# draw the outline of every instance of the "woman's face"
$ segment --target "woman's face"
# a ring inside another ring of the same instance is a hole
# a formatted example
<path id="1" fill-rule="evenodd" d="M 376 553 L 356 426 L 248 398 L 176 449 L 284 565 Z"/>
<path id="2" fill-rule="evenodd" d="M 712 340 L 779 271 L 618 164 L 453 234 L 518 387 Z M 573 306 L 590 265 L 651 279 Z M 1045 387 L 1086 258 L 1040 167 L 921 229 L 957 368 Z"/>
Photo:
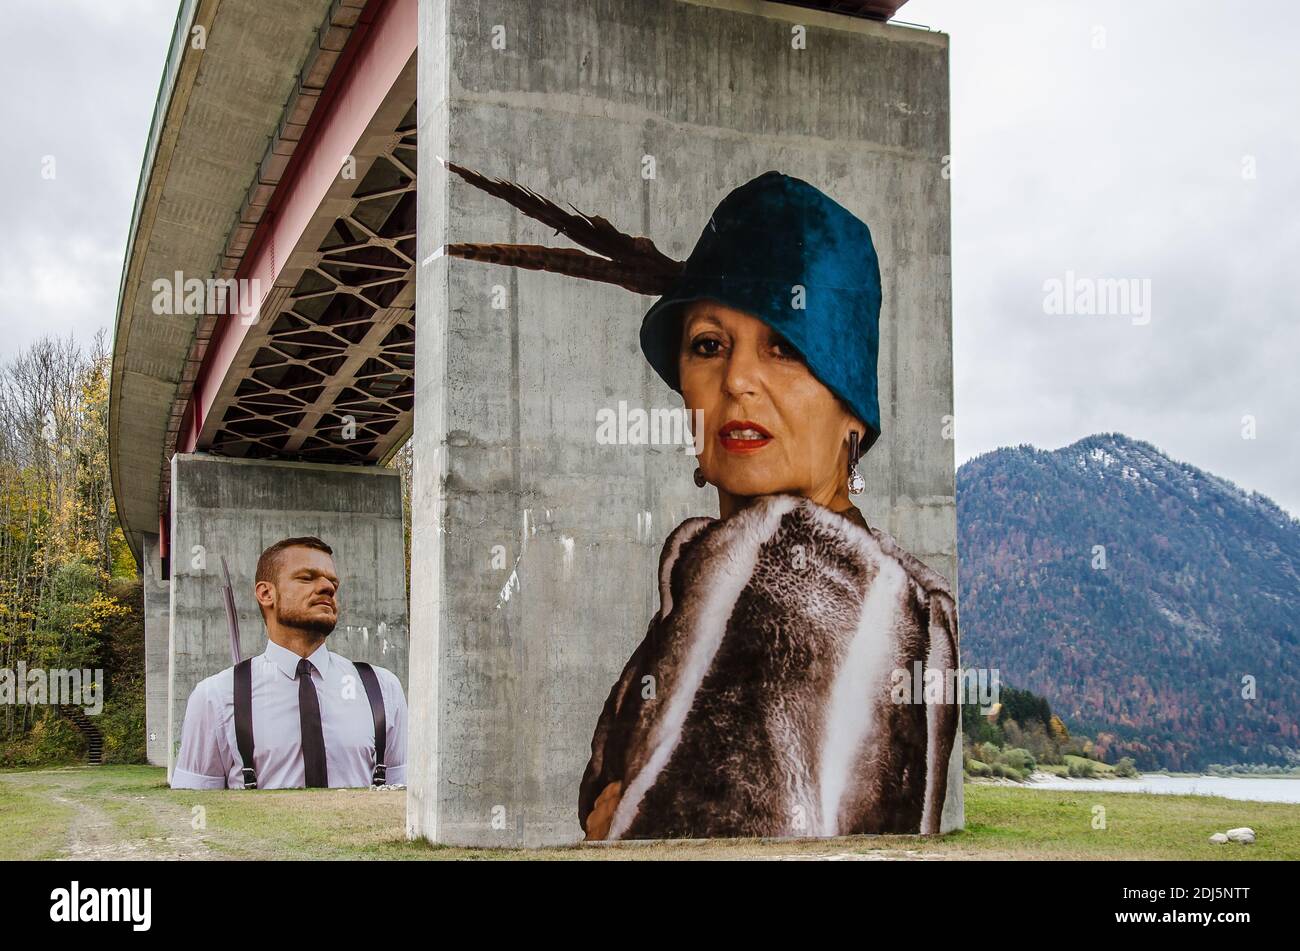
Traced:
<path id="1" fill-rule="evenodd" d="M 778 493 L 797 494 L 834 508 L 836 499 L 848 504 L 846 483 L 849 432 L 864 430 L 841 403 L 809 370 L 798 353 L 765 323 L 751 315 L 711 300 L 688 304 L 684 312 L 679 365 L 681 390 L 687 410 L 698 411 L 703 426 L 698 463 L 706 478 L 725 495 L 748 497 Z"/>

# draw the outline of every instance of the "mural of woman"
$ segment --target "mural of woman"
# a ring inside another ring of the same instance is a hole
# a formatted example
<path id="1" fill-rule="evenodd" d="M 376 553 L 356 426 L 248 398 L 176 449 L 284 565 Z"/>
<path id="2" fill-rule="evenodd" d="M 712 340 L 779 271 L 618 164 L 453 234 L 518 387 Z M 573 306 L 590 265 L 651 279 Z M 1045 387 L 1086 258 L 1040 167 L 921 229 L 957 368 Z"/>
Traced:
<path id="1" fill-rule="evenodd" d="M 588 839 L 938 833 L 959 717 L 958 705 L 897 689 L 919 665 L 951 677 L 958 665 L 956 607 L 947 582 L 866 521 L 849 497 L 864 488 L 857 462 L 881 434 L 876 381 L 882 282 L 868 225 L 806 181 L 770 171 L 734 190 L 718 205 L 685 264 L 661 255 L 648 238 L 624 236 L 601 218 L 569 214 L 525 189 L 449 164 L 450 169 L 598 253 L 509 245 L 449 245 L 448 254 L 567 273 L 661 295 L 643 319 L 640 337 L 644 356 L 697 420 L 695 484 L 716 489 L 720 518 L 688 518 L 668 536 L 659 562 L 660 608 L 607 698 L 594 730 L 589 761 L 579 789 L 579 819 Z"/>

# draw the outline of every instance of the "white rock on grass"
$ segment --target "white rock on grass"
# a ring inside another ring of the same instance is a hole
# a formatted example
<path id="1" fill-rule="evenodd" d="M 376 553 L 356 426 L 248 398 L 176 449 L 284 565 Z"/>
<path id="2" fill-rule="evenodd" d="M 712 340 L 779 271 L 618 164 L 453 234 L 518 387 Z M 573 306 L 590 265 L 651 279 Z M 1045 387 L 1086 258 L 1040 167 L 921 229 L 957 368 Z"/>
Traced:
<path id="1" fill-rule="evenodd" d="M 1247 826 L 1228 830 L 1226 836 L 1229 841 L 1238 842 L 1242 844 L 1251 844 L 1255 842 L 1256 837 L 1254 831 Z"/>
<path id="2" fill-rule="evenodd" d="M 1209 837 L 1209 842 L 1216 844 L 1225 844 L 1229 841 L 1227 835 L 1221 832 L 1213 834 Z"/>

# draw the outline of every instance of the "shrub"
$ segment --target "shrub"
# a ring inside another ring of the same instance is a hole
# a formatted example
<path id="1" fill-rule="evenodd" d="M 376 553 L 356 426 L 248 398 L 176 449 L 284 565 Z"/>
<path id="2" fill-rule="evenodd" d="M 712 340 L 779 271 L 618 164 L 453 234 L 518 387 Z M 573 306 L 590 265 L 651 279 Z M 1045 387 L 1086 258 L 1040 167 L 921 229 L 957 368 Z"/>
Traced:
<path id="1" fill-rule="evenodd" d="M 1034 757 L 1028 750 L 1021 748 L 1009 748 L 1003 751 L 1001 758 L 1002 763 L 1013 768 L 1018 771 L 1027 773 L 1033 771 L 1036 767 L 1036 761 Z"/>
<path id="2" fill-rule="evenodd" d="M 1078 757 L 1071 757 L 1069 761 L 1069 767 L 1068 772 L 1069 776 L 1079 778 L 1095 778 L 1097 770 L 1095 765 L 1092 761 Z"/>
<path id="3" fill-rule="evenodd" d="M 143 685 L 136 683 L 129 685 L 121 694 L 106 700 L 102 714 L 94 720 L 104 737 L 104 763 L 146 763 L 145 699 Z"/>
<path id="4" fill-rule="evenodd" d="M 84 739 L 72 723 L 51 710 L 35 722 L 26 736 L 0 747 L 0 766 L 15 767 L 39 766 L 75 763 L 84 759 L 86 751 Z"/>
<path id="5" fill-rule="evenodd" d="M 1001 778 L 1011 779 L 1020 782 L 1025 781 L 1028 777 L 1028 773 L 1013 766 L 1003 763 L 998 763 L 991 766 L 994 776 Z"/>

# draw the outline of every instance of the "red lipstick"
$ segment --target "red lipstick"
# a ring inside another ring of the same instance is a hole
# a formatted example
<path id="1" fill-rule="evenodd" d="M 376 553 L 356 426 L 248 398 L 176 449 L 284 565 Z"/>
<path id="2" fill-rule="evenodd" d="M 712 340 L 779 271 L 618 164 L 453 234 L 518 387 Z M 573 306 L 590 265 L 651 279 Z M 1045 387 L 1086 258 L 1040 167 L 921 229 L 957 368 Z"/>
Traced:
<path id="1" fill-rule="evenodd" d="M 774 437 L 763 426 L 748 420 L 731 420 L 724 424 L 718 432 L 718 439 L 723 448 L 729 452 L 738 453 L 748 453 L 757 451 L 770 443 Z"/>

